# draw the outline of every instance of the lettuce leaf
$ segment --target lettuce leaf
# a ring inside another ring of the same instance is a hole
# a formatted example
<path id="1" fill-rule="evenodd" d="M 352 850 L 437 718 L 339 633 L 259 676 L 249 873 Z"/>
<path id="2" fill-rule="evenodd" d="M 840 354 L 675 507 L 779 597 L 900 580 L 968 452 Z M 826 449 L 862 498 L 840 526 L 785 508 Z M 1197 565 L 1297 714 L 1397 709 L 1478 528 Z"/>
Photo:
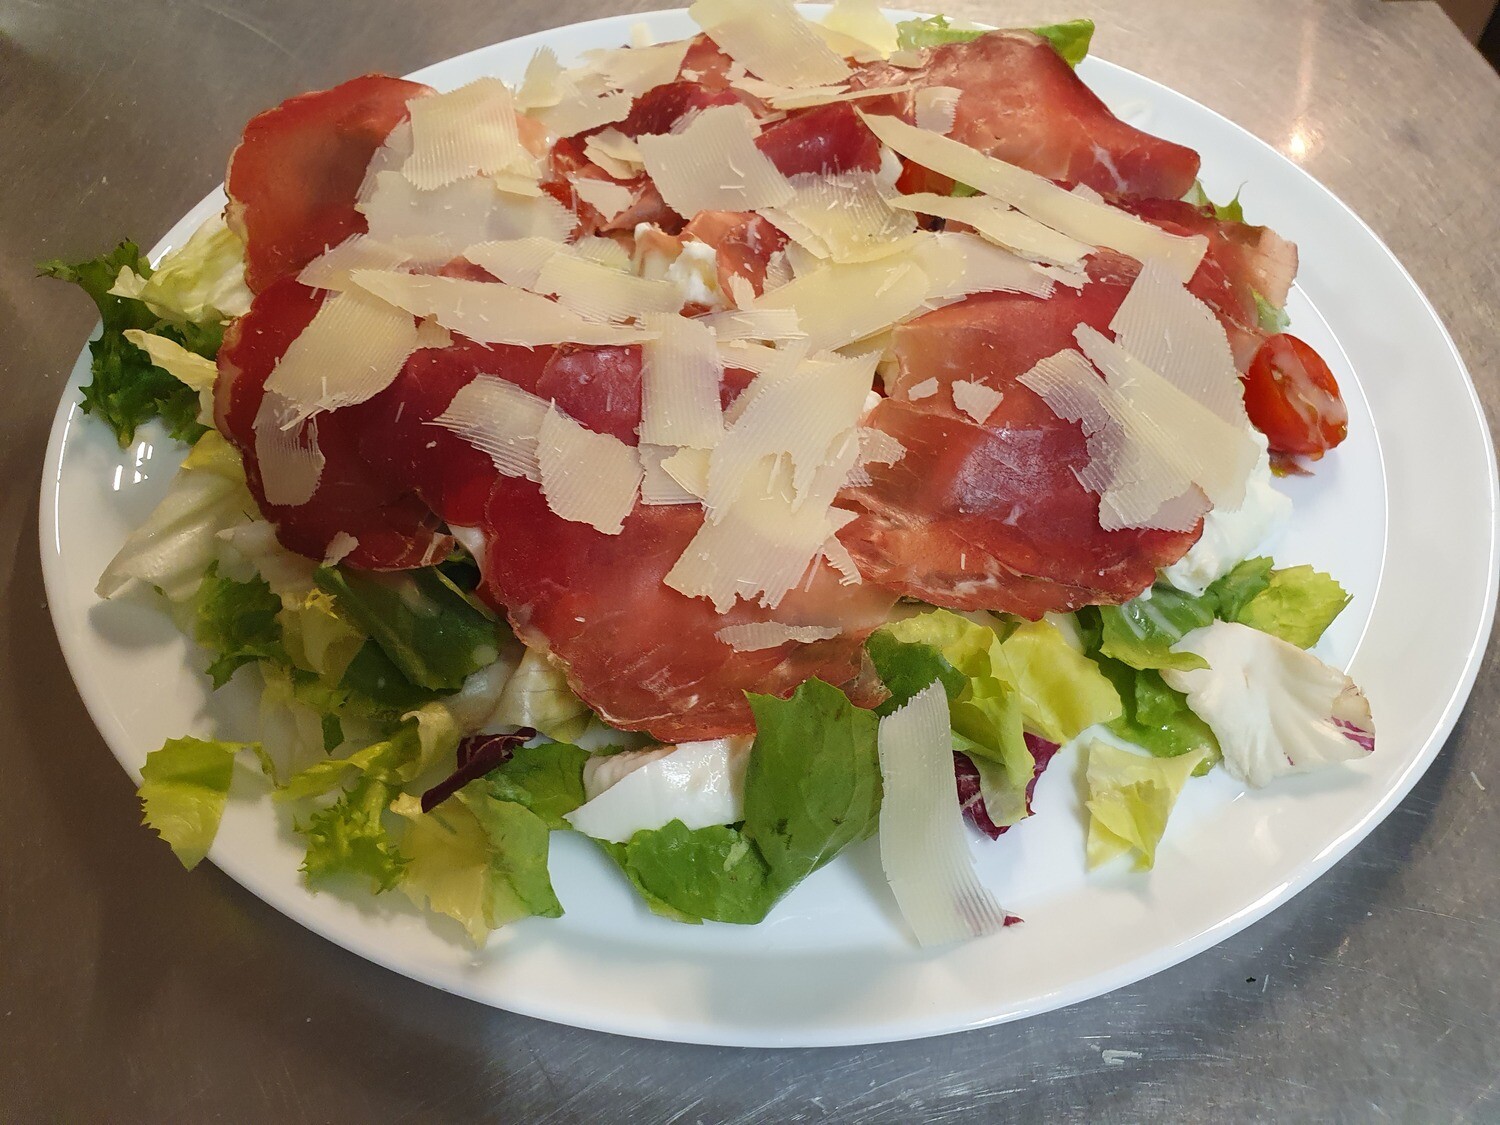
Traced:
<path id="1" fill-rule="evenodd" d="M 1186 781 L 1205 760 L 1202 751 L 1165 759 L 1146 757 L 1095 740 L 1088 745 L 1086 779 L 1090 817 L 1086 856 L 1090 869 L 1127 852 L 1135 852 L 1138 871 L 1151 868 L 1170 813 Z"/>
<path id="2" fill-rule="evenodd" d="M 876 716 L 884 717 L 905 704 L 913 696 L 938 679 L 942 681 L 950 702 L 956 701 L 968 685 L 968 679 L 943 657 L 935 646 L 919 642 L 903 642 L 884 629 L 875 631 L 868 639 L 865 647 L 882 682 L 890 692 L 890 697 L 875 709 Z"/>
<path id="3" fill-rule="evenodd" d="M 785 893 L 850 843 L 870 835 L 877 825 L 881 789 L 874 713 L 854 706 L 838 689 L 815 679 L 804 682 L 788 700 L 746 693 L 756 719 L 757 737 L 745 780 L 745 819 L 742 825 L 688 830 L 680 821 L 637 833 L 623 846 L 606 847 L 657 913 L 685 921 L 705 919 L 742 924 L 757 923 Z"/>
<path id="4" fill-rule="evenodd" d="M 1060 56 L 1072 67 L 1076 68 L 1088 55 L 1095 28 L 1094 22 L 1089 19 L 1076 19 L 1062 23 L 1037 27 L 1030 29 L 1036 34 L 1048 40 Z"/>
<path id="5" fill-rule="evenodd" d="M 400 887 L 417 904 L 460 921 L 475 944 L 480 946 L 490 931 L 516 919 L 534 915 L 557 917 L 563 913 L 547 874 L 549 831 L 539 817 L 514 802 L 496 800 L 472 784 L 459 793 L 457 799 L 424 814 L 417 798 L 405 793 L 395 799 L 390 810 L 408 822 L 401 849 L 408 857 Z"/>
<path id="6" fill-rule="evenodd" d="M 563 816 L 584 804 L 583 766 L 591 756 L 588 752 L 568 743 L 552 742 L 537 745 L 516 747 L 508 760 L 485 776 L 483 783 L 490 795 L 498 800 L 513 802 L 531 810 L 551 829 L 569 829 Z"/>
<path id="7" fill-rule="evenodd" d="M 1270 557 L 1258 556 L 1244 560 L 1236 565 L 1231 571 L 1210 585 L 1205 594 L 1205 600 L 1214 607 L 1215 615 L 1226 620 L 1234 620 L 1246 604 L 1269 586 L 1274 563 Z"/>
<path id="8" fill-rule="evenodd" d="M 433 567 L 393 574 L 379 574 L 327 566 L 316 569 L 314 579 L 319 589 L 334 597 L 338 609 L 372 638 L 411 684 L 434 691 L 456 691 L 470 674 L 496 660 L 503 637 L 501 625 L 477 608 Z"/>
<path id="9" fill-rule="evenodd" d="M 1274 335 L 1285 331 L 1291 324 L 1290 318 L 1283 308 L 1273 305 L 1257 291 L 1251 290 L 1257 312 L 1258 326 L 1263 332 Z"/>
<path id="10" fill-rule="evenodd" d="M 131 272 L 115 276 L 111 293 L 140 300 L 154 314 L 172 325 L 183 326 L 222 323 L 249 312 L 252 296 L 244 280 L 244 244 L 218 213 L 206 220 L 183 245 L 165 255 L 155 270 L 143 273 L 131 266 Z"/>
<path id="11" fill-rule="evenodd" d="M 408 861 L 387 829 L 383 814 L 400 791 L 399 786 L 374 773 L 367 773 L 333 803 L 313 813 L 306 822 L 297 824 L 296 829 L 308 842 L 302 870 L 311 886 L 342 879 L 365 880 L 373 893 L 382 893 L 395 887 L 401 879 Z"/>
<path id="12" fill-rule="evenodd" d="M 1205 598 L 1197 598 L 1161 584 L 1143 595 L 1118 606 L 1102 606 L 1095 609 L 1101 625 L 1099 651 L 1136 669 L 1187 668 L 1203 667 L 1194 653 L 1172 653 L 1171 647 L 1189 632 L 1214 620 L 1214 603 Z"/>
<path id="13" fill-rule="evenodd" d="M 1307 565 L 1271 571 L 1267 586 L 1237 609 L 1231 620 L 1253 627 L 1304 649 L 1314 646 L 1332 622 L 1350 602 L 1351 597 L 1335 579 Z"/>
<path id="14" fill-rule="evenodd" d="M 1195 180 L 1184 197 L 1184 201 L 1207 210 L 1219 221 L 1244 223 L 1244 215 L 1238 192 L 1229 203 L 1222 205 L 1216 204 L 1207 195 L 1200 181 Z"/>
<path id="15" fill-rule="evenodd" d="M 1210 727 L 1190 709 L 1185 695 L 1167 685 L 1158 671 L 1151 669 L 1140 670 L 1103 656 L 1097 663 L 1115 686 L 1121 698 L 1123 709 L 1122 715 L 1105 725 L 1112 733 L 1158 757 L 1174 757 L 1194 751 L 1206 751 L 1204 770 L 1220 757 L 1218 742 Z"/>
<path id="16" fill-rule="evenodd" d="M 960 42 L 971 41 L 986 33 L 978 29 L 962 29 L 952 27 L 948 18 L 941 14 L 926 18 L 904 21 L 897 24 L 898 50 L 916 50 Z M 1075 67 L 1087 56 L 1095 28 L 1093 21 L 1086 19 L 1077 19 L 1063 23 L 1032 28 L 1033 32 L 1048 41 L 1057 52 L 1070 66 Z"/>
<path id="17" fill-rule="evenodd" d="M 219 575 L 216 560 L 206 571 L 192 602 L 193 634 L 198 643 L 215 655 L 207 670 L 215 689 L 222 687 L 239 667 L 262 659 L 281 662 L 288 660 L 282 641 L 278 615 L 282 609 L 281 601 L 259 577 L 241 581 Z"/>
<path id="18" fill-rule="evenodd" d="M 190 738 L 170 739 L 159 749 L 148 754 L 141 771 L 142 781 L 137 791 L 143 807 L 143 822 L 163 837 L 186 869 L 192 869 L 204 858 L 218 830 L 232 778 L 235 754 L 244 749 L 257 749 L 256 745 Z"/>
<path id="19" fill-rule="evenodd" d="M 552 662 L 547 653 L 528 647 L 516 669 L 505 683 L 491 721 L 498 723 L 532 728 L 560 742 L 568 742 L 580 737 L 590 724 L 592 713 L 571 689 L 561 668 Z"/>
<path id="20" fill-rule="evenodd" d="M 1002 658 L 995 671 L 1018 690 L 1022 713 L 1028 727 L 1054 743 L 1064 744 L 1093 724 L 1107 722 L 1122 714 L 1118 693 L 1092 660 L 1071 647 L 1056 627 L 1047 621 L 1021 623 L 998 647 Z"/>
<path id="21" fill-rule="evenodd" d="M 223 334 L 220 324 L 171 324 L 140 300 L 110 292 L 122 270 L 149 279 L 152 270 L 134 242 L 124 241 L 108 254 L 76 264 L 53 259 L 38 265 L 39 274 L 78 285 L 92 298 L 100 313 L 102 328 L 99 338 L 90 343 L 92 382 L 82 389 L 82 410 L 101 419 L 113 430 L 122 449 L 132 443 L 137 427 L 154 418 L 161 418 L 172 437 L 192 444 L 207 429 L 199 421 L 199 396 L 195 390 L 153 363 L 149 355 L 124 337 L 125 330 L 135 329 L 161 336 L 207 359 L 216 355 Z"/>

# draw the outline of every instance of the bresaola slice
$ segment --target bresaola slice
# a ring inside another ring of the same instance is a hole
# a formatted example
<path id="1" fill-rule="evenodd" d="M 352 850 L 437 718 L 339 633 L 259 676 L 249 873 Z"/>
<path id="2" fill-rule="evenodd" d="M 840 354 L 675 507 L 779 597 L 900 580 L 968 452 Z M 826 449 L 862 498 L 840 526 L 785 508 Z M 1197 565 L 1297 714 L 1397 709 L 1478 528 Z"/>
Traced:
<path id="1" fill-rule="evenodd" d="M 226 177 L 227 221 L 246 243 L 246 283 L 258 293 L 283 276 L 293 275 L 328 248 L 367 228 L 354 204 L 368 165 L 394 127 L 408 117 L 407 101 L 432 92 L 430 86 L 372 73 L 328 89 L 292 98 L 252 118 L 231 157 Z"/>

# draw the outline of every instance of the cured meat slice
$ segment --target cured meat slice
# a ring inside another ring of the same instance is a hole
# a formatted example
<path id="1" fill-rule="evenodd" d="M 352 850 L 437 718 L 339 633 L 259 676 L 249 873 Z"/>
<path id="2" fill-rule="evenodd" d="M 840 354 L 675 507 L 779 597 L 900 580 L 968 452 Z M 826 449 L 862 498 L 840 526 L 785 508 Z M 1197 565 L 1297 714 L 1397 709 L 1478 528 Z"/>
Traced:
<path id="1" fill-rule="evenodd" d="M 650 223 L 676 229 L 683 221 L 668 207 L 649 177 L 643 174 L 624 181 L 615 180 L 609 173 L 590 161 L 584 153 L 584 138 L 567 138 L 557 142 L 551 155 L 551 176 L 542 186 L 550 194 L 579 217 L 580 234 L 608 233 L 615 231 L 632 231 L 639 223 Z M 615 215 L 608 219 L 592 204 L 580 197 L 573 183 L 581 179 L 590 179 L 619 184 L 631 193 L 631 202 Z"/>
<path id="2" fill-rule="evenodd" d="M 749 285 L 755 296 L 763 294 L 770 257 L 787 246 L 787 236 L 762 216 L 749 212 L 705 211 L 698 214 L 683 230 L 683 237 L 697 240 L 715 248 L 719 291 L 732 301 L 741 283 L 736 282 L 737 277 Z"/>
<path id="3" fill-rule="evenodd" d="M 670 743 L 752 732 L 754 723 L 743 693 L 753 691 L 786 696 L 812 675 L 836 684 L 862 682 L 862 642 L 887 616 L 896 596 L 871 585 L 841 586 L 835 573 L 823 563 L 773 611 L 742 603 L 722 616 L 704 599 L 689 598 L 665 586 L 662 580 L 696 533 L 703 513 L 687 507 L 637 507 L 618 535 L 604 535 L 583 524 L 565 522 L 550 512 L 535 483 L 502 477 L 492 490 L 485 527 L 488 541 L 483 590 L 496 605 L 505 607 L 516 633 L 530 645 L 548 646 L 580 696 L 608 722 Z M 737 652 L 715 635 L 726 626 L 771 620 L 795 624 L 836 625 L 843 630 L 838 637 L 807 643 L 791 641 L 763 650 Z"/>
<path id="4" fill-rule="evenodd" d="M 784 175 L 815 174 L 833 175 L 858 171 L 877 172 L 881 162 L 880 143 L 863 123 L 850 102 L 836 102 L 792 113 L 784 120 L 766 127 L 755 143 Z"/>
<path id="5" fill-rule="evenodd" d="M 355 209 L 355 200 L 370 161 L 395 126 L 408 117 L 407 101 L 432 92 L 426 85 L 372 73 L 329 89 L 296 96 L 252 118 L 231 157 L 226 177 L 227 221 L 246 243 L 246 285 L 257 294 L 282 277 L 292 275 L 331 246 L 367 229 L 363 216 Z"/>
<path id="6" fill-rule="evenodd" d="M 248 485 L 266 518 L 276 526 L 278 538 L 289 550 L 321 560 L 341 533 L 355 538 L 357 545 L 342 559 L 347 565 L 380 570 L 405 569 L 434 563 L 451 549 L 452 540 L 441 531 L 439 520 L 408 485 L 394 486 L 368 468 L 360 451 L 364 416 L 381 396 L 362 405 L 325 413 L 317 418 L 317 442 L 325 463 L 312 494 L 303 504 L 269 504 L 256 453 L 255 422 L 265 395 L 265 381 L 294 338 L 309 324 L 325 296 L 286 277 L 259 293 L 247 314 L 230 324 L 218 356 L 219 377 L 215 393 L 216 427 L 242 452 Z"/>
<path id="7" fill-rule="evenodd" d="M 920 87 L 947 86 L 962 90 L 950 136 L 981 151 L 1054 180 L 1084 184 L 1098 191 L 1179 200 L 1192 186 L 1199 170 L 1199 155 L 1192 149 L 1149 135 L 1119 120 L 1043 38 L 1027 31 L 994 31 L 971 41 L 930 48 L 920 69 L 912 70 L 876 63 L 859 70 L 851 84 L 864 89 L 910 81 Z M 910 94 L 874 100 L 865 107 L 870 112 L 898 112 L 910 122 L 915 114 Z M 904 190 L 949 191 L 952 182 L 925 172 L 901 183 Z"/>
<path id="8" fill-rule="evenodd" d="M 1177 561 L 1201 532 L 1104 531 L 1099 527 L 1098 500 L 1074 475 L 1087 464 L 1088 454 L 1080 426 L 1058 418 L 1039 397 L 1012 380 L 985 424 L 887 397 L 872 411 L 865 422 L 898 440 L 907 452 L 895 465 L 867 465 L 872 484 L 842 492 L 840 503 L 860 509 L 862 515 L 838 534 L 867 580 L 936 605 L 965 610 L 1000 610 L 1035 619 L 1047 612 L 1126 601 L 1154 582 L 1157 568 Z"/>
<path id="9" fill-rule="evenodd" d="M 567 344 L 559 347 L 548 360 L 534 388 L 534 393 L 555 403 L 559 409 L 590 430 L 611 435 L 630 445 L 637 445 L 642 407 L 641 373 L 642 358 L 640 346 L 592 346 Z"/>
<path id="10" fill-rule="evenodd" d="M 712 106 L 734 104 L 742 100 L 742 95 L 727 86 L 712 87 L 701 81 L 680 80 L 652 88 L 636 98 L 628 115 L 613 127 L 626 136 L 634 138 L 643 135 L 669 133 L 684 117 Z"/>

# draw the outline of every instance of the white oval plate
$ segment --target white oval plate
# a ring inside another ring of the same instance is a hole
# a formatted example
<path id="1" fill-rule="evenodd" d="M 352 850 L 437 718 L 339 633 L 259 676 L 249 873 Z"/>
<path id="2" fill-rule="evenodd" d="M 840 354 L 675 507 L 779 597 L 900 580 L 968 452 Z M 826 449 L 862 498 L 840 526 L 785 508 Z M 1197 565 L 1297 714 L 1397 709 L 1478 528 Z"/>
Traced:
<path id="1" fill-rule="evenodd" d="M 1099 995 L 1182 961 L 1261 918 L 1324 872 L 1392 811 L 1436 755 L 1470 690 L 1493 618 L 1496 586 L 1496 468 L 1488 431 L 1463 363 L 1431 306 L 1383 243 L 1326 189 L 1254 137 L 1202 106 L 1119 67 L 1091 57 L 1082 73 L 1106 101 L 1134 123 L 1203 152 L 1208 193 L 1225 199 L 1243 182 L 1246 213 L 1300 243 L 1303 266 L 1289 306 L 1294 328 L 1330 361 L 1350 402 L 1350 439 L 1309 478 L 1284 481 L 1296 513 L 1276 552 L 1285 564 L 1309 562 L 1338 576 L 1355 598 L 1319 649 L 1327 659 L 1347 666 L 1374 703 L 1379 750 L 1363 763 L 1247 792 L 1220 771 L 1188 787 L 1151 874 L 1114 867 L 1085 874 L 1077 755 L 1063 754 L 1039 783 L 1035 817 L 994 844 L 974 840 L 981 876 L 1027 924 L 961 947 L 926 953 L 911 945 L 883 882 L 873 841 L 811 877 L 757 927 L 676 925 L 650 915 L 608 863 L 581 838 L 554 834 L 552 871 L 566 917 L 516 923 L 476 954 L 446 920 L 431 922 L 393 895 L 358 903 L 307 891 L 298 874 L 301 850 L 250 768 L 241 770 L 210 859 L 275 908 L 349 950 L 410 977 L 518 1013 L 618 1033 L 692 1042 L 768 1046 L 848 1044 L 913 1038 L 1012 1020 Z M 47 593 L 63 650 L 90 713 L 120 762 L 136 780 L 147 752 L 183 733 L 253 735 L 254 693 L 238 682 L 211 698 L 198 655 L 147 597 L 101 605 L 92 590 L 104 564 L 160 497 L 183 450 L 157 433 L 125 451 L 74 406 L 88 369 L 86 353 L 74 371 L 52 429 L 42 493 L 41 538 Z M 549 44 L 563 57 L 627 41 L 631 24 L 644 20 L 660 40 L 695 30 L 681 11 L 611 18 L 530 36 L 439 63 L 412 76 L 447 89 L 489 73 L 517 82 L 533 50 Z M 216 191 L 173 228 L 154 253 L 166 252 L 224 203 Z"/>

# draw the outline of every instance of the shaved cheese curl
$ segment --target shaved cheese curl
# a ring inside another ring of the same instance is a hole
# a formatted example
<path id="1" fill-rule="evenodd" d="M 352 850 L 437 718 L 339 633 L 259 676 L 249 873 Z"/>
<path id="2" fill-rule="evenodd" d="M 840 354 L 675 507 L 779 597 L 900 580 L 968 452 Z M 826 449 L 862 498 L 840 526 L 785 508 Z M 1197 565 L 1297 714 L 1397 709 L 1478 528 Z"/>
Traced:
<path id="1" fill-rule="evenodd" d="M 914 98 L 916 124 L 918 128 L 944 135 L 950 134 L 955 121 L 958 104 L 962 91 L 958 87 L 942 86 L 930 86 L 919 89 Z"/>
<path id="2" fill-rule="evenodd" d="M 922 166 L 966 184 L 1068 237 L 1089 245 L 1108 247 L 1145 261 L 1159 259 L 1177 280 L 1187 282 L 1196 270 L 1206 250 L 1208 241 L 1202 236 L 1174 236 L 1118 208 L 1074 194 L 1040 176 L 984 154 L 957 141 L 911 125 L 891 116 L 861 115 L 883 143 Z"/>
<path id="3" fill-rule="evenodd" d="M 646 318 L 647 326 L 657 337 L 643 345 L 641 441 L 653 444 L 707 448 L 717 445 L 724 432 L 719 389 L 723 370 L 712 330 L 700 322 L 673 315 L 655 315 Z"/>
<path id="4" fill-rule="evenodd" d="M 765 81 L 788 87 L 815 86 L 841 82 L 851 75 L 850 67 L 825 43 L 788 0 L 697 0 L 688 10 L 694 20 L 724 52 Z"/>
<path id="5" fill-rule="evenodd" d="M 887 197 L 887 202 L 893 207 L 964 223 L 972 227 L 984 238 L 1025 256 L 1064 266 L 1071 266 L 1081 261 L 1092 247 L 1058 231 L 996 200 L 977 196 L 964 198 L 927 193 Z"/>
<path id="6" fill-rule="evenodd" d="M 1003 393 L 981 382 L 958 380 L 952 384 L 951 391 L 955 407 L 972 418 L 977 423 L 984 424 L 1003 398 Z"/>
<path id="7" fill-rule="evenodd" d="M 294 415 L 283 423 L 288 426 L 310 415 L 366 401 L 390 385 L 417 345 L 417 329 L 410 313 L 356 288 L 328 296 L 304 331 L 291 343 L 266 380 L 265 387 L 296 407 Z"/>
<path id="8" fill-rule="evenodd" d="M 385 171 L 374 175 L 356 205 L 367 221 L 371 237 L 398 244 L 410 239 L 424 239 L 438 262 L 462 254 L 468 246 L 488 241 L 517 239 L 536 236 L 562 242 L 577 224 L 577 217 L 550 195 L 529 197 L 505 194 L 488 178 L 464 180 L 430 191 L 418 190 L 398 172 Z"/>
<path id="9" fill-rule="evenodd" d="M 897 710 L 879 720 L 878 745 L 883 787 L 879 824 L 881 863 L 898 905 L 920 946 L 938 946 L 998 932 L 1005 924 L 1006 912 L 977 878 L 969 852 L 965 827 L 955 793 L 949 707 L 942 683 L 934 682 Z"/>
<path id="10" fill-rule="evenodd" d="M 623 521 L 634 508 L 642 474 L 641 460 L 635 449 L 609 434 L 595 433 L 551 407 L 544 417 L 537 436 L 537 454 L 543 495 L 552 511 L 564 519 L 587 524 L 604 534 L 615 535 L 623 531 Z"/>
<path id="11" fill-rule="evenodd" d="M 318 443 L 316 418 L 298 421 L 296 406 L 275 392 L 266 390 L 253 424 L 255 455 L 266 503 L 279 506 L 299 506 L 312 498 L 325 466 L 325 458 Z"/>
<path id="12" fill-rule="evenodd" d="M 540 482 L 541 475 L 537 449 L 538 435 L 549 408 L 546 401 L 497 376 L 481 374 L 458 390 L 443 413 L 429 424 L 451 431 L 491 457 L 496 469 L 504 475 Z"/>
<path id="13" fill-rule="evenodd" d="M 506 343 L 529 347 L 568 342 L 588 344 L 621 344 L 639 342 L 648 335 L 640 328 L 591 322 L 558 302 L 504 283 L 361 270 L 354 273 L 356 283 L 417 316 L 432 316 L 445 327 L 482 343 Z"/>
<path id="14" fill-rule="evenodd" d="M 727 626 L 717 631 L 716 637 L 735 651 L 760 651 L 791 642 L 806 644 L 839 636 L 842 630 L 836 626 L 793 625 L 772 621 L 759 621 Z"/>
<path id="15" fill-rule="evenodd" d="M 689 504 L 697 504 L 701 498 L 682 487 L 662 466 L 663 461 L 678 451 L 673 447 L 643 443 L 637 447 L 642 463 L 641 504 L 651 506 Z"/>
<path id="16" fill-rule="evenodd" d="M 408 103 L 411 116 L 412 153 L 402 166 L 402 173 L 417 189 L 430 190 L 475 176 L 503 173 L 529 173 L 529 179 L 536 180 L 536 161 L 521 143 L 516 120 L 516 108 L 509 88 L 497 78 L 481 78 L 452 92 L 415 98 Z"/>
<path id="17" fill-rule="evenodd" d="M 668 206 L 679 214 L 689 218 L 704 210 L 746 211 L 781 204 L 791 198 L 794 190 L 787 179 L 754 143 L 757 127 L 749 108 L 739 104 L 711 107 L 698 114 L 680 134 L 641 135 L 636 141 L 647 171 Z"/>
<path id="18" fill-rule="evenodd" d="M 571 182 L 579 198 L 599 211 L 601 218 L 607 223 L 612 221 L 635 202 L 636 195 L 632 189 L 610 181 L 585 177 L 580 177 Z"/>
<path id="19" fill-rule="evenodd" d="M 886 18 L 876 0 L 837 0 L 824 17 L 823 26 L 867 45 L 881 57 L 885 57 L 898 48 L 898 33 L 894 24 Z"/>
<path id="20" fill-rule="evenodd" d="M 682 301 L 681 294 L 671 282 L 650 280 L 625 274 L 609 266 L 571 254 L 558 254 L 549 259 L 541 269 L 536 282 L 538 292 L 556 296 L 559 303 L 589 321 L 601 322 L 640 319 L 654 313 L 676 312 Z"/>
<path id="21" fill-rule="evenodd" d="M 865 261 L 884 257 L 909 245 L 916 226 L 914 215 L 894 209 L 887 203 L 876 177 L 867 173 L 852 173 L 838 176 L 802 175 L 792 178 L 793 196 L 780 206 L 762 209 L 763 215 L 786 234 L 818 256 L 842 263 Z"/>
<path id="22" fill-rule="evenodd" d="M 882 331 L 922 308 L 931 284 L 928 277 L 911 256 L 898 256 L 866 263 L 824 266 L 761 296 L 749 305 L 749 310 L 794 309 L 805 332 L 807 346 L 813 351 L 840 348 Z"/>

